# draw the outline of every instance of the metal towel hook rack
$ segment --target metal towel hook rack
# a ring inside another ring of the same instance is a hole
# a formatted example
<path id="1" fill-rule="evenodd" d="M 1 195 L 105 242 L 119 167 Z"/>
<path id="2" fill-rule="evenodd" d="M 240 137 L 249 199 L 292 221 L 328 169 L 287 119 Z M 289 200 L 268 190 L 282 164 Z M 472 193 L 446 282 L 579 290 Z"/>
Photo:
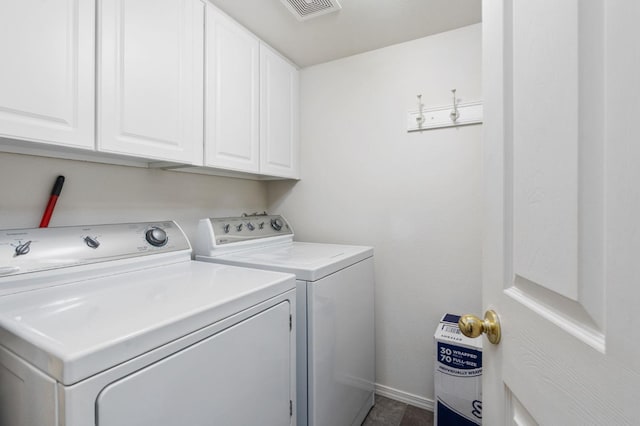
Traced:
<path id="1" fill-rule="evenodd" d="M 456 90 L 455 88 L 451 90 L 453 98 L 453 108 L 449 115 L 451 119 L 454 123 L 457 121 L 460 116 L 460 111 L 459 113 L 456 97 Z"/>
<path id="2" fill-rule="evenodd" d="M 483 117 L 483 106 L 481 100 L 461 103 L 457 96 L 457 88 L 451 89 L 452 99 L 452 103 L 443 105 L 436 107 L 425 107 L 422 101 L 422 94 L 417 94 L 417 108 L 408 112 L 407 132 L 413 132 L 415 131 L 420 132 L 427 130 L 450 127 L 458 127 L 482 123 Z"/>
<path id="3" fill-rule="evenodd" d="M 418 127 L 418 128 L 422 128 L 422 126 L 426 120 L 424 115 L 423 113 L 423 109 L 424 105 L 422 103 L 422 99 L 421 101 L 422 96 L 420 93 L 417 97 L 418 110 L 419 114 L 416 118 L 416 123 Z"/>

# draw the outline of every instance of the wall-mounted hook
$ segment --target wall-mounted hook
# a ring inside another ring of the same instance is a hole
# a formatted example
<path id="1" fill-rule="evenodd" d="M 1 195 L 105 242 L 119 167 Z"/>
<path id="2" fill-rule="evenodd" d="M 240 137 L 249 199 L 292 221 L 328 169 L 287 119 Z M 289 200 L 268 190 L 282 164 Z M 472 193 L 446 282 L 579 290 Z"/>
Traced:
<path id="1" fill-rule="evenodd" d="M 423 113 L 423 109 L 424 105 L 422 104 L 421 99 L 422 95 L 420 93 L 418 96 L 417 94 L 417 99 L 419 115 L 415 118 L 418 128 L 421 128 L 425 121 L 425 118 Z"/>
<path id="2" fill-rule="evenodd" d="M 456 89 L 451 90 L 453 97 L 452 104 L 446 104 L 435 107 L 431 107 L 423 105 L 422 100 L 422 95 L 417 94 L 417 107 L 407 113 L 407 132 L 421 132 L 427 130 L 451 127 L 456 128 L 473 124 L 483 123 L 483 108 L 482 101 L 462 102 L 456 96 Z"/>
<path id="3" fill-rule="evenodd" d="M 451 91 L 453 95 L 453 108 L 450 113 L 450 117 L 452 121 L 452 122 L 456 122 L 460 116 L 460 114 L 458 108 L 456 97 L 456 89 L 452 89 Z"/>

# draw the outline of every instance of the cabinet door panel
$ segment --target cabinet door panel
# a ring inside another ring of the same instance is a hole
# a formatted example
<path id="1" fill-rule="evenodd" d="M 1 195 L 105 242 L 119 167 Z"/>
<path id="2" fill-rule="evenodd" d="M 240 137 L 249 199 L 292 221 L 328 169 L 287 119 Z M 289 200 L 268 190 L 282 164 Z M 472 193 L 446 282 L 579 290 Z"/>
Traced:
<path id="1" fill-rule="evenodd" d="M 260 72 L 261 76 L 260 87 L 261 102 L 260 115 L 260 127 L 261 131 L 260 148 L 260 169 L 261 173 L 270 175 L 294 178 L 298 178 L 298 149 L 299 145 L 298 124 L 298 103 L 299 89 L 298 70 L 274 52 L 264 45 L 261 45 Z"/>
<path id="2" fill-rule="evenodd" d="M 104 0 L 101 4 L 100 16 L 99 89 L 99 131 L 98 146 L 101 151 L 202 165 L 203 104 L 203 54 L 204 2 L 196 0 Z"/>
<path id="3" fill-rule="evenodd" d="M 0 69 L 0 136 L 90 149 L 94 147 L 94 59 L 95 7 L 93 2 L 76 0 L 22 0 L 1 2 L 0 7 L 0 48 L 5 60 Z"/>
<path id="4" fill-rule="evenodd" d="M 257 38 L 226 16 L 212 7 L 208 7 L 206 17 L 206 68 L 205 147 L 206 165 L 257 173 L 259 169 L 259 42 Z"/>

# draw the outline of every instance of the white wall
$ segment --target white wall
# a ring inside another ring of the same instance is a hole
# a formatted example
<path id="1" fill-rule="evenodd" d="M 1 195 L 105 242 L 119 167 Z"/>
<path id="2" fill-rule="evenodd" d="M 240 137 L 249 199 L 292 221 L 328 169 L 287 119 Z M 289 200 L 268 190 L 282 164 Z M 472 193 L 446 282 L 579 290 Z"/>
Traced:
<path id="1" fill-rule="evenodd" d="M 284 214 L 292 223 L 298 240 L 371 245 L 375 247 L 376 277 L 376 347 L 378 384 L 401 392 L 400 396 L 418 395 L 426 407 L 433 398 L 433 332 L 443 312 L 480 314 L 481 304 L 480 166 L 481 148 L 481 125 L 408 134 L 406 130 L 406 111 L 416 108 L 416 94 L 422 94 L 425 107 L 445 105 L 451 102 L 450 89 L 455 88 L 462 102 L 481 99 L 481 28 L 480 24 L 304 69 L 301 74 L 302 180 L 296 184 L 289 182 L 268 183 L 270 211 Z"/>
<path id="2" fill-rule="evenodd" d="M 190 239 L 194 236 L 197 221 L 204 217 L 215 216 L 238 215 L 245 212 L 263 211 L 266 207 L 265 183 L 256 181 L 156 170 L 4 153 L 0 153 L 0 229 L 38 226 L 56 177 L 64 174 L 66 181 L 49 226 L 127 222 L 174 219 L 182 226 Z"/>

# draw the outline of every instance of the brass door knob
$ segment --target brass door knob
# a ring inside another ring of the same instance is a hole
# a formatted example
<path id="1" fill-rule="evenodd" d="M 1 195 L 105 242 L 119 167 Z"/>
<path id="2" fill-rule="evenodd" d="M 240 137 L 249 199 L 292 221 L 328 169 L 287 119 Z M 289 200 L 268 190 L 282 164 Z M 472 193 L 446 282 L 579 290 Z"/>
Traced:
<path id="1" fill-rule="evenodd" d="M 489 309 L 485 314 L 484 320 L 474 315 L 467 314 L 460 317 L 458 324 L 459 328 L 464 335 L 471 338 L 477 337 L 484 333 L 486 334 L 489 341 L 493 344 L 499 344 L 501 337 L 501 330 L 499 318 L 495 311 Z"/>

